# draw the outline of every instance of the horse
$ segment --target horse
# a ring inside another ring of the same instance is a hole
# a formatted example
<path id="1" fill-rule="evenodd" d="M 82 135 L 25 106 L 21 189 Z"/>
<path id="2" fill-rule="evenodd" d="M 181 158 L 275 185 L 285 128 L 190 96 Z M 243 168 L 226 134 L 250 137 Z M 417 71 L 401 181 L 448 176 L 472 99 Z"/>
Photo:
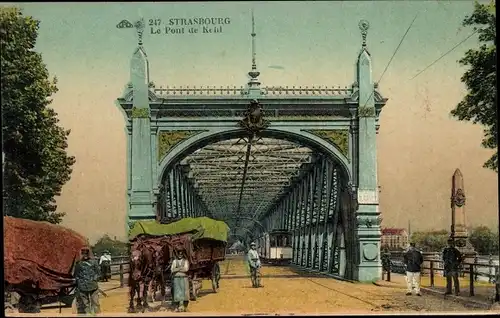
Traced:
<path id="1" fill-rule="evenodd" d="M 152 280 L 155 269 L 154 266 L 153 252 L 146 246 L 140 242 L 133 245 L 131 250 L 129 282 L 130 293 L 129 310 L 128 308 L 129 313 L 135 312 L 135 310 L 133 302 L 135 294 L 137 293 L 137 307 L 142 308 L 142 312 L 149 307 L 148 304 L 147 294 L 150 281 Z"/>
<path id="2" fill-rule="evenodd" d="M 166 245 L 159 246 L 155 246 L 153 256 L 154 265 L 154 269 L 151 282 L 151 286 L 152 300 L 155 301 L 155 296 L 159 287 L 161 294 L 161 298 L 164 302 L 166 293 L 165 276 L 165 268 L 166 264 L 165 257 L 167 255 Z"/>

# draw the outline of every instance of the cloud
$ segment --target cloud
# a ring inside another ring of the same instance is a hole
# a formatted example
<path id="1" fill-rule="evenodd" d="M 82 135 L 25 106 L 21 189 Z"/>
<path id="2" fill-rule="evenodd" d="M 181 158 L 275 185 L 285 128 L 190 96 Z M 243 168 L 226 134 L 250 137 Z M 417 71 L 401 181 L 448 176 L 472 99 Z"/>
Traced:
<path id="1" fill-rule="evenodd" d="M 269 67 L 269 68 L 282 70 L 286 69 L 282 66 L 276 65 L 272 65 L 267 67 Z"/>

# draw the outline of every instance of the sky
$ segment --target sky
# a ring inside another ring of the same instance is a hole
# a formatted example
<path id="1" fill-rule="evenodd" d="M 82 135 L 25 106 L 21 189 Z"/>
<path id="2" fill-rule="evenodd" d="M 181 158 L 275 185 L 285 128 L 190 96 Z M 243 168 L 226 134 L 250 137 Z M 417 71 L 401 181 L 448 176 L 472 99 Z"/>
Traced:
<path id="1" fill-rule="evenodd" d="M 139 18 L 168 20 L 172 18 L 215 17 L 230 18 L 230 23 L 218 34 L 150 34 L 146 28 L 144 46 L 149 58 L 150 78 L 157 86 L 241 86 L 246 84 L 251 64 L 251 9 L 254 9 L 257 38 L 257 62 L 263 86 L 351 85 L 355 78 L 355 63 L 361 44 L 358 21 L 365 18 L 370 24 L 367 39 L 368 49 L 372 56 L 374 81 L 380 81 L 379 90 L 389 100 L 381 113 L 378 140 L 378 176 L 381 189 L 380 204 L 384 227 L 407 227 L 410 221 L 412 230 L 449 229 L 451 217 L 450 205 L 451 179 L 456 168 L 461 169 L 465 180 L 467 222 L 472 226 L 497 224 L 498 206 L 497 174 L 481 167 L 493 152 L 481 147 L 482 127 L 466 122 L 459 122 L 448 114 L 467 92 L 459 78 L 466 69 L 457 63 L 465 51 L 478 45 L 477 36 L 472 37 L 416 78 L 411 78 L 473 32 L 460 24 L 464 17 L 472 12 L 473 1 L 333 1 L 323 2 L 115 3 L 16 3 L 25 13 L 41 21 L 36 50 L 41 53 L 51 75 L 57 76 L 59 90 L 53 97 L 52 107 L 58 112 L 61 126 L 71 130 L 68 152 L 76 158 L 72 176 L 58 199 L 58 210 L 66 213 L 63 224 L 80 232 L 94 241 L 105 234 L 123 239 L 126 213 L 126 173 L 125 120 L 115 103 L 129 80 L 131 56 L 137 44 L 135 30 L 115 28 L 121 20 L 135 21 Z M 415 21 L 382 78 L 382 74 L 408 27 L 416 15 Z"/>

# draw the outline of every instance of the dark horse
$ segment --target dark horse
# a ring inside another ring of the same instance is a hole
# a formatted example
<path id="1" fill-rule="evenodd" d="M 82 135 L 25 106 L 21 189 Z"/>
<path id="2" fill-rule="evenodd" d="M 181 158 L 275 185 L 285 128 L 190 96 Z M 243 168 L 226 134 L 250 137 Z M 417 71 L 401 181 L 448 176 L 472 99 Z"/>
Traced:
<path id="1" fill-rule="evenodd" d="M 134 297 L 137 293 L 137 307 L 142 309 L 142 313 L 149 307 L 148 304 L 147 294 L 149 285 L 153 277 L 155 270 L 155 265 L 153 253 L 146 245 L 141 242 L 136 242 L 131 248 L 131 252 L 129 278 L 130 298 L 128 311 L 131 313 L 135 312 L 134 303 L 133 304 Z"/>
<path id="2" fill-rule="evenodd" d="M 168 248 L 166 245 L 156 244 L 154 248 L 154 252 L 153 256 L 154 262 L 154 270 L 152 279 L 151 283 L 152 299 L 154 302 L 157 290 L 160 289 L 162 302 L 165 301 L 166 290 L 165 281 L 165 268 L 167 264 L 168 256 Z"/>

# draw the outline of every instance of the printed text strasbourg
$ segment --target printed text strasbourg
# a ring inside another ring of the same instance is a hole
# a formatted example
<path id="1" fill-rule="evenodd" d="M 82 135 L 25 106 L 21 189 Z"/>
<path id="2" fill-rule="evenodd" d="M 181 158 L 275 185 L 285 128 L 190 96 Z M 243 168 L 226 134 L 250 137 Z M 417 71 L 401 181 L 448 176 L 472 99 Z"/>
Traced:
<path id="1" fill-rule="evenodd" d="M 173 18 L 169 19 L 169 25 L 174 26 L 181 26 L 202 25 L 215 25 L 230 24 L 230 18 L 194 18 L 190 19 L 182 18 Z"/>

